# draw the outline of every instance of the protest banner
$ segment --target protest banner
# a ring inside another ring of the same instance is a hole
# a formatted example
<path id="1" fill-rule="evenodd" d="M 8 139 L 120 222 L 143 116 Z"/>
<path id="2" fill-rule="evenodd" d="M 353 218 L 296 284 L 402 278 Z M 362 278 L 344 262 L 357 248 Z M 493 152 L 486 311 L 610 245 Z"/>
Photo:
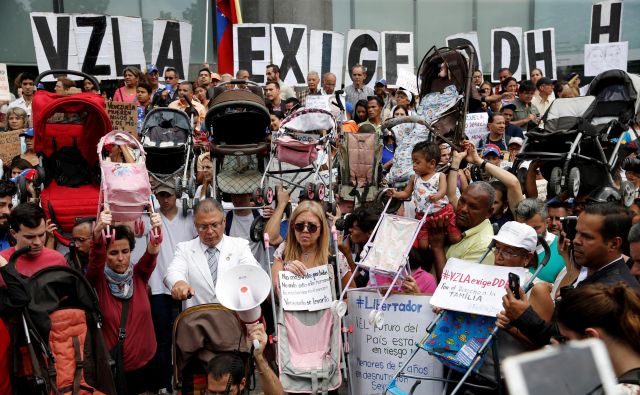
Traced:
<path id="1" fill-rule="evenodd" d="M 179 79 L 188 80 L 189 63 L 190 57 L 192 26 L 188 23 L 179 21 L 156 19 L 153 23 L 152 56 L 151 63 L 155 64 L 159 71 L 162 80 L 164 81 L 163 77 L 165 68 L 170 67 L 175 68 L 179 75 Z"/>
<path id="2" fill-rule="evenodd" d="M 8 165 L 15 156 L 20 155 L 21 151 L 21 140 L 19 135 L 25 131 L 22 130 L 0 133 L 0 158 L 5 165 Z"/>
<path id="3" fill-rule="evenodd" d="M 525 52 L 525 63 L 527 76 L 530 76 L 531 70 L 537 68 L 542 71 L 542 75 L 553 80 L 557 79 L 556 68 L 555 41 L 555 29 L 550 28 L 546 29 L 537 29 L 524 32 Z"/>
<path id="4" fill-rule="evenodd" d="M 595 2 L 592 6 L 590 34 L 590 44 L 601 43 L 617 42 L 621 40 L 621 29 L 623 4 L 622 0 L 607 0 L 603 1 Z"/>
<path id="5" fill-rule="evenodd" d="M 280 69 L 280 77 L 286 84 L 294 86 L 305 86 L 308 71 L 307 28 L 305 25 L 288 24 L 271 24 L 271 30 L 272 60 L 274 64 L 278 65 Z"/>
<path id="6" fill-rule="evenodd" d="M 345 325 L 353 328 L 353 332 L 349 336 L 349 360 L 350 384 L 353 394 L 366 395 L 377 395 L 382 394 L 393 375 L 398 372 L 402 365 L 416 349 L 416 344 L 420 342 L 425 334 L 426 329 L 435 316 L 429 305 L 430 296 L 395 294 L 386 299 L 384 305 L 380 306 L 380 298 L 376 292 L 355 291 L 350 293 L 348 301 L 348 314 L 345 318 Z M 421 349 L 406 368 L 405 373 L 425 376 L 442 377 L 442 365 L 425 351 Z M 416 394 L 440 394 L 442 390 L 442 383 L 435 381 L 424 381 L 417 387 Z M 384 323 L 380 329 L 369 324 L 368 315 L 377 307 L 384 311 Z M 407 378 L 399 378 L 398 386 L 407 393 L 416 380 Z"/>
<path id="7" fill-rule="evenodd" d="M 353 29 L 348 31 L 347 36 L 344 85 L 347 86 L 352 84 L 351 75 L 351 69 L 355 64 L 362 64 L 366 71 L 366 75 L 364 84 L 373 88 L 377 79 L 377 71 L 378 57 L 380 45 L 380 33 L 375 31 Z"/>
<path id="8" fill-rule="evenodd" d="M 528 278 L 529 274 L 525 268 L 488 265 L 451 258 L 447 262 L 444 268 L 440 283 L 430 301 L 431 305 L 444 309 L 494 317 L 503 309 L 502 298 L 506 293 L 506 287 L 508 283 L 508 276 L 510 272 L 520 276 L 522 286 Z"/>
<path id="9" fill-rule="evenodd" d="M 123 102 L 107 101 L 106 104 L 106 109 L 109 117 L 112 123 L 113 130 L 120 130 L 128 132 L 134 135 L 137 135 L 137 109 L 134 103 Z"/>
<path id="10" fill-rule="evenodd" d="M 508 68 L 512 73 L 516 80 L 520 79 L 522 74 L 521 61 L 522 35 L 522 27 L 504 27 L 491 30 L 491 82 L 499 82 L 499 70 L 503 68 Z"/>
<path id="11" fill-rule="evenodd" d="M 333 300 L 331 289 L 332 286 L 327 265 L 325 265 L 306 270 L 305 276 L 299 276 L 287 271 L 282 271 L 279 273 L 281 300 L 284 310 L 289 311 L 304 310 L 313 311 L 330 308 Z"/>
<path id="12" fill-rule="evenodd" d="M 482 70 L 482 63 L 480 53 L 480 48 L 479 43 L 478 36 L 477 32 L 473 31 L 471 32 L 459 33 L 445 37 L 445 42 L 447 47 L 454 48 L 462 46 L 471 45 L 475 50 L 477 59 L 476 60 L 476 64 L 472 68 L 473 70 L 477 69 Z M 469 50 L 465 49 L 465 53 L 468 58 L 469 55 Z"/>
<path id="13" fill-rule="evenodd" d="M 262 84 L 266 82 L 265 74 L 267 65 L 271 63 L 271 54 L 270 31 L 269 24 L 233 24 L 233 37 L 234 69 L 237 70 L 241 69 L 248 70 L 250 75 L 250 80 L 256 83 Z"/>
<path id="14" fill-rule="evenodd" d="M 122 75 L 125 67 L 130 66 L 136 67 L 145 72 L 146 63 L 144 53 L 142 19 L 137 17 L 115 16 L 111 18 L 113 37 L 114 58 L 117 75 Z M 123 50 L 123 43 L 126 43 L 126 50 Z"/>
<path id="15" fill-rule="evenodd" d="M 628 42 L 615 42 L 595 44 L 585 44 L 584 57 L 584 76 L 595 76 L 605 71 L 613 69 L 627 70 L 628 50 Z"/>
<path id="16" fill-rule="evenodd" d="M 329 31 L 311 30 L 309 44 L 309 70 L 316 71 L 320 74 L 321 78 L 328 72 L 332 72 L 336 77 L 336 86 L 339 87 L 342 85 L 342 78 L 344 42 L 344 35 L 336 32 Z"/>
<path id="17" fill-rule="evenodd" d="M 72 24 L 74 31 L 79 60 L 82 59 L 81 66 L 81 71 L 88 74 L 93 75 L 100 79 L 116 79 L 116 72 L 111 19 L 104 15 L 97 15 L 87 14 L 77 15 L 72 15 Z"/>
<path id="18" fill-rule="evenodd" d="M 414 69 L 413 32 L 391 31 L 385 31 L 381 33 L 382 51 L 382 71 L 383 77 L 386 81 L 388 86 L 395 87 L 401 70 L 413 74 Z"/>
<path id="19" fill-rule="evenodd" d="M 61 69 L 80 70 L 76 40 L 71 21 L 72 16 L 69 14 L 57 14 L 45 12 L 32 12 L 30 15 L 31 25 L 37 64 L 40 72 L 56 69 Z M 45 77 L 44 81 L 55 81 L 54 77 L 52 75 Z"/>
<path id="20" fill-rule="evenodd" d="M 468 139 L 477 147 L 479 146 L 479 142 L 485 140 L 489 133 L 487 126 L 488 122 L 488 115 L 485 111 L 480 113 L 470 113 L 466 114 L 465 129 L 465 133 Z"/>
<path id="21" fill-rule="evenodd" d="M 7 68 L 6 64 L 0 62 L 0 101 L 10 101 L 11 99 L 10 88 L 8 79 Z"/>

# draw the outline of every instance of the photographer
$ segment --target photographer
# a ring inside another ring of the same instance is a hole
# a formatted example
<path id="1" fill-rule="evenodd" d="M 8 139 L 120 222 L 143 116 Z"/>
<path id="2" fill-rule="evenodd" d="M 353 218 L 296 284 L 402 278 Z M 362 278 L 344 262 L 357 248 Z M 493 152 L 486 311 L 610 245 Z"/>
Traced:
<path id="1" fill-rule="evenodd" d="M 640 284 L 631 274 L 622 256 L 623 252 L 626 248 L 627 235 L 631 226 L 631 218 L 625 208 L 610 204 L 594 204 L 587 206 L 578 218 L 575 237 L 572 242 L 573 251 L 570 255 L 575 263 L 581 267 L 581 272 L 572 287 L 578 287 L 589 284 L 607 284 L 612 285 L 622 281 L 636 290 L 640 290 Z M 517 300 L 510 291 L 503 298 L 504 311 L 499 315 L 499 319 L 517 328 L 535 344 L 542 346 L 549 343 L 551 337 L 557 334 L 557 327 L 555 322 L 546 322 L 530 306 L 525 296 Z"/>
<path id="2" fill-rule="evenodd" d="M 640 159 L 632 157 L 628 157 L 623 160 L 622 166 L 626 179 L 634 185 L 635 195 L 634 193 L 634 198 L 638 198 L 640 189 Z"/>

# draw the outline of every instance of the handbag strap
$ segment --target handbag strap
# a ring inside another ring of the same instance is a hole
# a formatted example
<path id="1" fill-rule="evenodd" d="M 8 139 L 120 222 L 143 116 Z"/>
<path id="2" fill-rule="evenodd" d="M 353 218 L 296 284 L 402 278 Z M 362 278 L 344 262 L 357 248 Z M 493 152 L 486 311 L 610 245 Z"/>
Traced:
<path id="1" fill-rule="evenodd" d="M 129 308 L 130 298 L 124 300 L 122 304 L 122 310 L 119 330 L 118 337 L 118 345 L 123 346 L 126 336 L 126 324 L 128 316 L 128 312 Z"/>

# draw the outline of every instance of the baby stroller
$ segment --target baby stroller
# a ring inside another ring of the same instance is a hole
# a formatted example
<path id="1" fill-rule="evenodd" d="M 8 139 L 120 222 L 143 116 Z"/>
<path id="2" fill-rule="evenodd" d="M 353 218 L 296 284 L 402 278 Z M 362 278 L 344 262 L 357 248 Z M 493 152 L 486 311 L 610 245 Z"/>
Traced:
<path id="1" fill-rule="evenodd" d="M 495 317 L 466 313 L 442 309 L 427 328 L 426 333 L 422 340 L 416 344 L 416 348 L 389 382 L 384 393 L 389 393 L 395 395 L 403 395 L 408 394 L 396 386 L 400 378 L 412 378 L 417 380 L 409 393 L 413 394 L 421 380 L 430 380 L 443 381 L 446 385 L 443 393 L 447 392 L 449 383 L 456 383 L 455 388 L 451 391 L 452 395 L 457 394 L 465 385 L 492 390 L 499 394 L 503 394 L 496 336 L 499 329 L 495 324 Z M 447 378 L 422 376 L 405 371 L 417 353 L 425 351 L 437 359 L 450 369 Z M 478 370 L 486 358 L 488 349 L 492 349 L 493 368 L 495 377 L 489 380 L 489 386 L 465 383 L 472 374 L 479 375 Z M 522 287 L 526 294 L 533 286 L 535 279 L 548 262 L 551 256 L 550 249 L 543 236 L 538 236 L 538 243 L 544 250 L 544 257 L 530 278 Z M 496 245 L 493 240 L 484 254 L 479 261 L 479 265 Z M 451 375 L 453 371 L 464 374 L 460 380 L 451 380 Z"/>
<path id="2" fill-rule="evenodd" d="M 34 143 L 35 149 L 41 159 L 40 173 L 39 178 L 45 182 L 40 195 L 41 203 L 47 217 L 56 225 L 58 230 L 53 232 L 57 241 L 66 246 L 70 244 L 70 233 L 77 217 L 90 217 L 94 215 L 99 196 L 98 169 L 98 157 L 95 150 L 100 138 L 111 130 L 111 122 L 105 110 L 104 98 L 97 93 L 83 93 L 71 95 L 60 95 L 42 90 L 38 90 L 33 98 Z M 51 70 L 39 75 L 33 83 L 37 85 L 46 76 L 52 74 L 75 74 L 92 80 L 95 86 L 99 86 L 97 80 L 93 77 L 77 71 L 61 70 Z"/>
<path id="3" fill-rule="evenodd" d="M 480 107 L 480 97 L 478 91 L 473 87 L 472 78 L 473 65 L 477 63 L 474 46 L 465 46 L 454 48 L 438 48 L 434 46 L 423 57 L 418 72 L 420 83 L 419 102 L 415 116 L 393 118 L 383 122 L 383 133 L 393 133 L 396 138 L 397 146 L 394 156 L 394 163 L 387 176 L 388 184 L 402 188 L 413 174 L 411 152 L 416 143 L 427 140 L 448 144 L 454 149 L 460 148 L 464 137 L 466 116 L 470 109 Z M 469 57 L 463 54 L 465 50 L 469 51 Z"/>
<path id="4" fill-rule="evenodd" d="M 299 110 L 291 114 L 282 121 L 280 130 L 272 135 L 271 157 L 261 181 L 262 188 L 267 189 L 270 182 L 280 182 L 289 187 L 289 193 L 293 193 L 299 187 L 308 198 L 320 201 L 328 201 L 332 206 L 336 203 L 331 195 L 334 178 L 333 168 L 334 164 L 332 148 L 335 144 L 337 139 L 337 127 L 335 119 L 331 113 L 321 109 L 310 108 Z"/>
<path id="5" fill-rule="evenodd" d="M 346 297 L 348 292 L 355 289 L 372 289 L 376 290 L 381 299 L 378 307 L 370 312 L 368 319 L 370 324 L 381 329 L 384 322 L 383 311 L 380 309 L 393 290 L 397 290 L 406 276 L 411 274 L 409 263 L 409 253 L 427 216 L 419 220 L 387 213 L 392 200 L 388 200 L 380 218 L 374 229 L 361 254 L 362 259 L 356 263 L 357 269 L 353 271 L 338 300 L 333 302 L 332 308 L 341 316 L 345 315 L 347 311 Z M 349 288 L 350 284 L 355 281 L 355 275 L 361 267 L 369 271 L 370 284 L 363 288 Z M 384 282 L 382 285 L 377 282 Z M 393 243 L 388 242 L 393 239 Z"/>
<path id="6" fill-rule="evenodd" d="M 534 130 L 529 132 L 521 153 L 517 157 L 521 160 L 539 160 L 543 162 L 541 169 L 542 174 L 548 181 L 548 197 L 553 197 L 565 191 L 572 197 L 591 192 L 594 196 L 604 189 L 610 191 L 608 198 L 613 201 L 622 200 L 626 206 L 630 206 L 633 201 L 635 187 L 624 181 L 619 191 L 613 188 L 615 176 L 622 158 L 618 154 L 621 142 L 621 135 L 631 127 L 638 119 L 637 111 L 640 104 L 637 87 L 640 90 L 640 77 L 617 70 L 611 70 L 597 76 L 590 86 L 587 97 L 556 99 L 543 116 L 544 128 Z M 514 168 L 520 167 L 514 163 Z"/>
<path id="7" fill-rule="evenodd" d="M 202 390 L 206 389 L 206 367 L 209 361 L 218 353 L 231 352 L 239 352 L 248 367 L 251 356 L 245 333 L 245 329 L 235 312 L 229 310 L 218 304 L 207 304 L 192 307 L 182 312 L 175 320 L 173 331 L 173 359 L 175 388 L 179 390 L 181 394 L 200 394 Z M 247 368 L 247 378 L 250 372 Z"/>
<path id="8" fill-rule="evenodd" d="M 22 322 L 14 327 L 14 364 L 18 371 L 16 375 L 16 393 L 48 395 L 53 393 L 98 394 L 116 395 L 116 391 L 111 369 L 111 357 L 105 343 L 101 329 L 101 317 L 97 295 L 81 273 L 68 267 L 57 266 L 43 269 L 34 274 L 28 281 L 27 288 L 31 296 L 31 301 L 22 314 Z M 29 251 L 28 247 L 15 252 L 10 259 L 8 264 L 13 265 L 19 256 Z"/>
<path id="9" fill-rule="evenodd" d="M 193 144 L 193 135 L 191 131 L 189 116 L 183 111 L 164 107 L 151 110 L 145 118 L 140 135 L 142 145 L 147 153 L 146 164 L 152 183 L 156 186 L 163 184 L 174 187 L 178 198 L 182 197 L 182 203 L 183 215 L 186 216 L 195 194 L 195 177 L 194 170 L 195 156 L 192 150 Z M 187 193 L 188 197 L 183 197 L 183 191 Z"/>
<path id="10" fill-rule="evenodd" d="M 151 189 L 145 163 L 146 154 L 141 144 L 129 133 L 120 131 L 113 131 L 103 137 L 98 144 L 97 150 L 99 157 L 101 173 L 101 185 L 98 205 L 98 216 L 102 208 L 110 210 L 113 218 L 114 222 L 134 222 L 135 233 L 140 236 L 143 232 L 142 214 L 147 206 L 153 211 L 153 202 L 151 202 Z M 103 234 L 103 238 L 113 237 L 108 228 Z M 150 238 L 155 239 L 159 238 L 159 233 L 150 233 Z"/>

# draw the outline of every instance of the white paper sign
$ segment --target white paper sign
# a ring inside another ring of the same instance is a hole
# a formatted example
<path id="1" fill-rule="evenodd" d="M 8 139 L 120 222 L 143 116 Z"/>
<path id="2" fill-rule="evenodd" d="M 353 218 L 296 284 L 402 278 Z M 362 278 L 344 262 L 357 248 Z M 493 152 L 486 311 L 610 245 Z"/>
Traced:
<path id="1" fill-rule="evenodd" d="M 58 69 L 80 70 L 78 55 L 71 14 L 58 14 L 43 12 L 31 12 L 30 17 L 34 44 L 39 72 Z M 56 80 L 52 75 L 48 75 L 42 81 L 44 82 Z M 80 77 L 68 76 L 73 79 L 78 79 Z"/>
<path id="2" fill-rule="evenodd" d="M 387 86 L 395 87 L 397 79 L 399 79 L 401 70 L 413 75 L 414 67 L 414 59 L 413 36 L 413 32 L 391 31 L 381 32 L 382 52 L 382 73 L 387 82 Z"/>
<path id="3" fill-rule="evenodd" d="M 234 70 L 244 69 L 249 71 L 251 81 L 261 84 L 266 83 L 266 66 L 271 63 L 271 54 L 270 31 L 269 24 L 256 24 L 233 24 L 233 38 Z"/>
<path id="4" fill-rule="evenodd" d="M 621 40 L 621 31 L 623 11 L 623 4 L 622 0 L 605 0 L 594 2 L 592 8 L 590 34 L 590 43 L 598 43 L 617 42 Z"/>
<path id="5" fill-rule="evenodd" d="M 373 88 L 377 79 L 377 71 L 378 57 L 380 49 L 380 33 L 369 30 L 349 30 L 347 34 L 347 38 L 344 86 L 352 85 L 351 74 L 351 68 L 356 64 L 362 64 L 365 68 L 367 74 L 365 80 L 365 84 Z"/>
<path id="6" fill-rule="evenodd" d="M 110 19 L 112 19 L 112 28 L 114 36 L 114 49 L 115 61 L 118 75 L 121 76 L 123 66 L 130 65 L 137 67 L 144 72 L 146 65 L 144 53 L 143 37 L 142 18 L 137 17 L 115 16 Z M 119 44 L 115 41 L 119 38 Z"/>
<path id="7" fill-rule="evenodd" d="M 478 148 L 480 141 L 484 141 L 489 133 L 487 128 L 488 122 L 488 115 L 485 111 L 480 113 L 469 113 L 466 115 L 465 128 L 465 133 L 468 139 Z"/>
<path id="8" fill-rule="evenodd" d="M 336 32 L 328 31 L 311 30 L 309 42 L 309 69 L 318 72 L 322 78 L 326 72 L 331 72 L 336 75 L 336 87 L 342 86 L 343 53 L 344 51 L 344 35 Z"/>
<path id="9" fill-rule="evenodd" d="M 307 28 L 305 25 L 289 24 L 271 24 L 272 56 L 273 63 L 280 67 L 280 77 L 286 85 L 299 86 L 305 86 L 308 72 Z"/>
<path id="10" fill-rule="evenodd" d="M 82 60 L 81 69 L 87 72 L 92 69 L 90 74 L 100 79 L 116 79 L 116 68 L 114 54 L 113 35 L 112 31 L 111 18 L 104 15 L 82 14 L 74 14 L 72 19 L 78 54 L 78 58 Z M 104 29 L 103 33 L 99 35 L 98 30 L 102 31 Z"/>
<path id="11" fill-rule="evenodd" d="M 499 70 L 502 68 L 509 68 L 516 80 L 520 80 L 522 73 L 521 63 L 522 39 L 522 27 L 505 27 L 491 30 L 492 53 L 491 58 L 492 82 L 499 82 Z"/>
<path id="12" fill-rule="evenodd" d="M 331 289 L 331 282 L 327 265 L 323 265 L 312 269 L 307 269 L 305 276 L 299 276 L 287 271 L 281 271 L 279 274 L 281 297 L 281 301 L 283 304 L 283 309 L 287 311 L 304 310 L 313 311 L 330 308 L 333 299 Z"/>
<path id="13" fill-rule="evenodd" d="M 557 79 L 556 70 L 555 37 L 555 28 L 549 28 L 545 29 L 537 29 L 524 32 L 524 39 L 525 49 L 524 47 L 526 69 L 527 75 L 530 75 L 531 70 L 535 68 L 542 70 L 542 75 L 553 80 Z"/>
<path id="14" fill-rule="evenodd" d="M 433 296 L 430 301 L 431 305 L 444 309 L 494 317 L 503 309 L 502 298 L 506 293 L 505 287 L 508 283 L 508 273 L 512 272 L 520 277 L 522 286 L 530 276 L 526 268 L 495 266 L 463 261 L 452 257 L 447 262 L 442 275 L 441 280 Z"/>
<path id="15" fill-rule="evenodd" d="M 391 378 L 416 349 L 416 345 L 425 336 L 426 328 L 435 316 L 429 304 L 430 296 L 394 294 L 390 296 L 382 307 L 384 311 L 384 323 L 382 329 L 375 328 L 368 323 L 368 316 L 380 303 L 381 298 L 375 292 L 355 291 L 349 294 L 348 305 L 349 314 L 345 319 L 353 328 L 353 333 L 349 337 L 349 365 L 352 393 L 360 395 L 378 395 L 383 393 Z M 421 349 L 411 361 L 405 373 L 426 376 L 442 377 L 442 365 L 425 351 Z M 435 381 L 423 381 L 416 389 L 416 394 L 440 394 L 442 390 L 442 383 Z M 407 378 L 399 378 L 398 386 L 407 393 L 416 380 Z"/>
<path id="16" fill-rule="evenodd" d="M 617 42 L 597 44 L 585 44 L 585 51 L 584 70 L 585 76 L 595 76 L 605 71 L 613 69 L 627 70 L 628 50 L 628 42 Z"/>
<path id="17" fill-rule="evenodd" d="M 7 69 L 6 64 L 0 62 L 0 101 L 11 101 L 10 88 L 8 78 Z"/>
<path id="18" fill-rule="evenodd" d="M 330 100 L 335 96 L 329 95 L 308 95 L 305 100 L 305 108 L 313 108 L 322 109 L 330 112 Z"/>
<path id="19" fill-rule="evenodd" d="M 400 69 L 398 73 L 398 78 L 396 84 L 393 86 L 399 88 L 401 87 L 411 92 L 415 96 L 417 96 L 419 92 L 418 91 L 417 80 L 416 75 L 412 72 L 404 69 Z M 418 100 L 416 97 L 416 102 Z"/>
<path id="20" fill-rule="evenodd" d="M 175 68 L 178 72 L 180 80 L 189 80 L 188 74 L 190 54 L 192 26 L 188 23 L 179 21 L 156 19 L 153 23 L 152 58 L 151 63 L 155 64 L 159 71 L 161 77 L 164 76 L 164 68 L 171 67 Z"/>
<path id="21" fill-rule="evenodd" d="M 482 70 L 482 63 L 480 53 L 480 48 L 479 44 L 478 35 L 476 31 L 470 31 L 472 32 L 459 33 L 445 37 L 445 42 L 447 47 L 454 48 L 465 45 L 472 45 L 475 50 L 477 61 L 477 66 L 479 70 Z M 466 55 L 466 49 L 464 52 Z"/>

